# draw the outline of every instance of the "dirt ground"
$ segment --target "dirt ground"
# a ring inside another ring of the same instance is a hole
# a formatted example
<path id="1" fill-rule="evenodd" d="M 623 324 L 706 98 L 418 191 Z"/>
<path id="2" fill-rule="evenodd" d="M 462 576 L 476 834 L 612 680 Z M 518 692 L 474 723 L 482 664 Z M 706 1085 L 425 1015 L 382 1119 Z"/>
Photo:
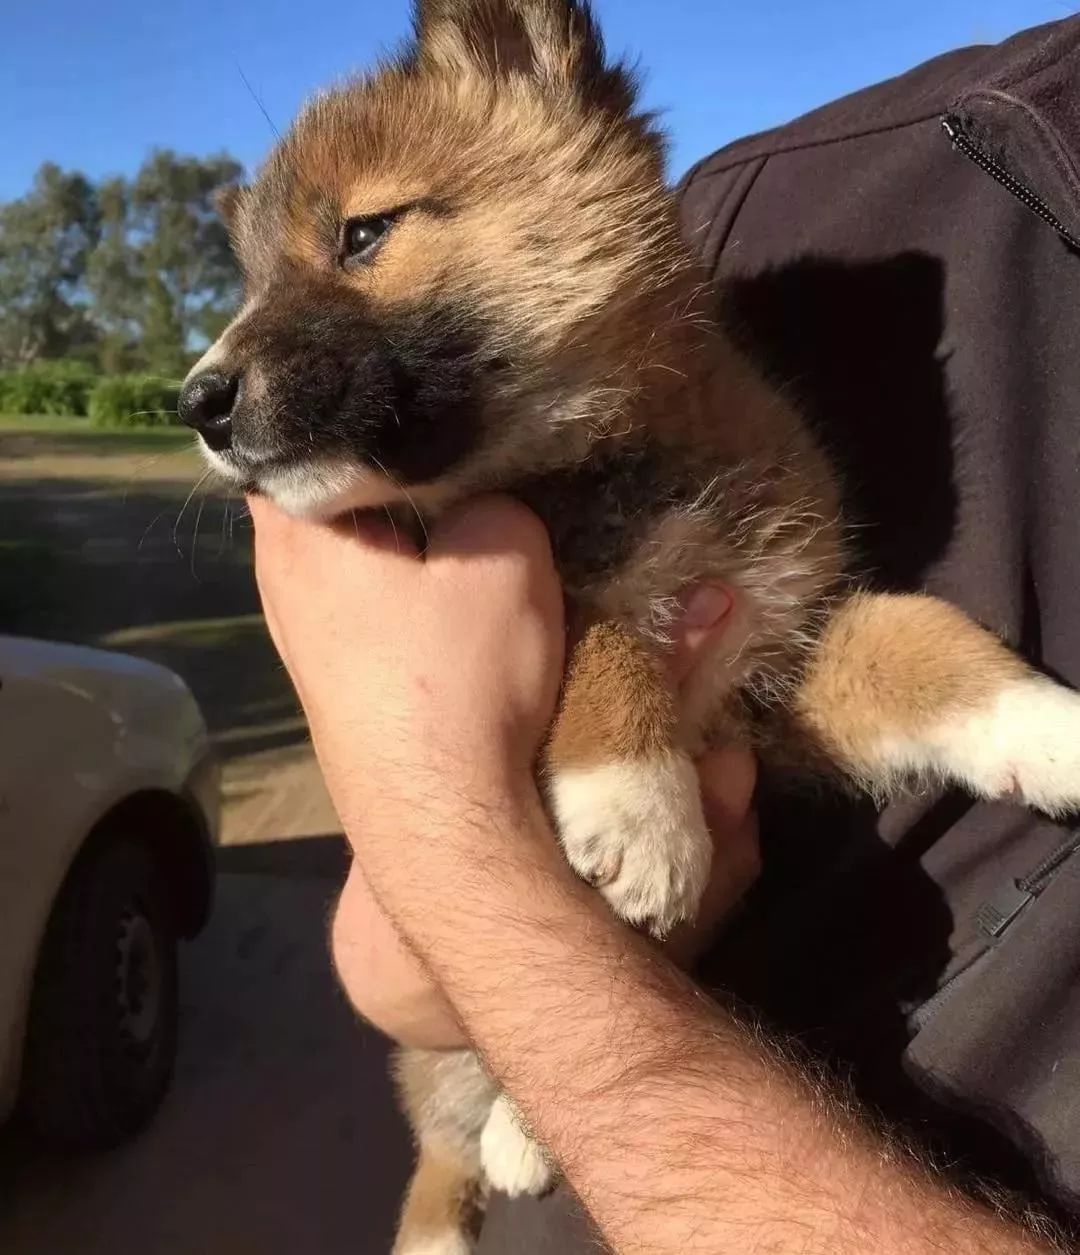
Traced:
<path id="1" fill-rule="evenodd" d="M 203 465 L 185 432 L 112 433 L 9 430 L 0 424 L 0 631 L 121 649 L 165 664 L 183 675 L 199 700 L 225 767 L 225 844 L 300 837 L 334 830 L 337 821 L 317 773 L 295 698 L 266 633 L 251 576 L 251 532 L 242 504 L 203 480 Z"/>
<path id="2" fill-rule="evenodd" d="M 344 846 L 309 747 L 297 704 L 264 630 L 250 573 L 250 529 L 240 504 L 197 482 L 202 468 L 184 434 L 29 433 L 0 425 L 0 631 L 118 648 L 162 662 L 184 675 L 203 708 L 224 767 L 225 817 L 217 910 L 209 930 L 182 953 L 182 1032 L 176 1085 L 157 1123 L 142 1139 L 112 1155 L 73 1161 L 43 1159 L 9 1133 L 0 1138 L 0 1249 L 9 1255 L 307 1255 L 384 1253 L 409 1155 L 405 1135 L 391 1102 L 382 1041 L 355 1020 L 334 982 L 326 954 L 326 919 L 345 866 Z"/>

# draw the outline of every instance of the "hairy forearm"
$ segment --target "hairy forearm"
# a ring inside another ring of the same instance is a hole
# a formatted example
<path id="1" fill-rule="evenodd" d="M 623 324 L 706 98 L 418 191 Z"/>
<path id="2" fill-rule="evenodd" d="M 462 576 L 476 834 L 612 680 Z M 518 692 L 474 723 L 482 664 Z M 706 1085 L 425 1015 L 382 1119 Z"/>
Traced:
<path id="1" fill-rule="evenodd" d="M 513 839 L 513 856 L 500 857 L 487 830 L 482 858 L 462 859 L 449 843 L 474 837 L 455 834 L 427 844 L 427 856 L 446 866 L 428 870 L 438 903 L 413 895 L 392 909 L 408 939 L 448 992 L 471 1038 L 554 1155 L 604 1234 L 618 1252 L 850 1252 L 1037 1252 L 1055 1248 L 947 1187 L 902 1150 L 874 1136 L 835 1098 L 748 1029 L 707 1001 L 649 945 L 614 925 L 598 902 L 562 865 L 538 808 L 524 806 L 518 823 L 534 829 L 536 840 Z"/>

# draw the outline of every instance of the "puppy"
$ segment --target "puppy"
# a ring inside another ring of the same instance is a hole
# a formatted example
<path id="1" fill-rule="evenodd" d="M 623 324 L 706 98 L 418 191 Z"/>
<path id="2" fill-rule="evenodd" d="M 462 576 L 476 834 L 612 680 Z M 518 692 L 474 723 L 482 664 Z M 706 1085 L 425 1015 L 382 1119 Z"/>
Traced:
<path id="1" fill-rule="evenodd" d="M 637 110 L 632 76 L 607 60 L 588 5 L 578 0 L 418 0 L 413 42 L 370 76 L 314 100 L 248 186 L 222 204 L 245 282 L 243 308 L 187 379 L 179 408 L 223 476 L 297 514 L 326 518 L 357 509 L 406 507 L 428 517 L 467 495 L 494 489 L 518 495 L 545 519 L 566 591 L 584 622 L 540 772 L 567 860 L 603 893 L 618 917 L 661 935 L 696 912 L 712 853 L 691 759 L 707 742 L 736 737 L 766 757 L 829 773 L 881 797 L 919 776 L 951 781 L 984 798 L 1012 797 L 1055 814 L 1080 802 L 1080 699 L 1039 675 L 954 608 L 927 597 L 859 593 L 846 556 L 838 477 L 803 421 L 726 341 L 715 315 L 716 298 L 680 237 L 653 121 Z M 546 1189 L 552 1168 L 472 1053 L 403 1053 L 398 1076 L 420 1149 L 396 1247 L 398 1255 L 460 1255 L 468 1250 L 467 1212 L 489 1186 L 513 1193 Z M 735 605 L 726 633 L 678 696 L 666 685 L 661 662 L 681 593 L 701 579 L 723 584 Z"/>

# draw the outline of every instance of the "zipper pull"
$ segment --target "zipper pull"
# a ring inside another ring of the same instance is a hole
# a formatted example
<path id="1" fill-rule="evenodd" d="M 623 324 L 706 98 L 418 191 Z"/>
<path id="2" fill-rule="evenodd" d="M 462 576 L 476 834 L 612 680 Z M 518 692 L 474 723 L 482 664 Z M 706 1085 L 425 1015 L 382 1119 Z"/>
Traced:
<path id="1" fill-rule="evenodd" d="M 1015 882 L 997 892 L 987 901 L 982 904 L 976 913 L 975 922 L 980 931 L 990 939 L 997 939 L 1011 923 L 1034 899 L 1034 894 L 1022 888 Z"/>

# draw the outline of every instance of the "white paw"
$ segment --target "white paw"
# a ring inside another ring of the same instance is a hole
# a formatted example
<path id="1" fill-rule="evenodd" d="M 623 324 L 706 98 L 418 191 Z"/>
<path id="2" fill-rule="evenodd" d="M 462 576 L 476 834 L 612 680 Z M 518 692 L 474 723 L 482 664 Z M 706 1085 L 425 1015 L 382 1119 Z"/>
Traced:
<path id="1" fill-rule="evenodd" d="M 522 1127 L 512 1105 L 505 1095 L 501 1095 L 494 1104 L 481 1136 L 481 1164 L 491 1187 L 512 1197 L 524 1194 L 539 1195 L 547 1191 L 553 1183 L 554 1173 L 551 1165 L 541 1147 L 529 1137 Z"/>
<path id="2" fill-rule="evenodd" d="M 707 883 L 713 849 L 702 811 L 697 773 L 688 757 L 678 753 L 650 759 L 621 761 L 600 766 L 559 770 L 550 781 L 551 804 L 568 861 L 580 876 L 598 886 L 617 916 L 633 924 L 647 925 L 656 936 L 664 936 L 676 923 L 693 918 Z"/>
<path id="3" fill-rule="evenodd" d="M 979 796 L 1018 800 L 1054 815 L 1080 807 L 1080 695 L 1040 676 L 1007 684 L 983 704 L 952 713 L 919 738 L 888 738 L 888 750 L 907 767 L 930 770 L 944 777 L 957 779 Z"/>

